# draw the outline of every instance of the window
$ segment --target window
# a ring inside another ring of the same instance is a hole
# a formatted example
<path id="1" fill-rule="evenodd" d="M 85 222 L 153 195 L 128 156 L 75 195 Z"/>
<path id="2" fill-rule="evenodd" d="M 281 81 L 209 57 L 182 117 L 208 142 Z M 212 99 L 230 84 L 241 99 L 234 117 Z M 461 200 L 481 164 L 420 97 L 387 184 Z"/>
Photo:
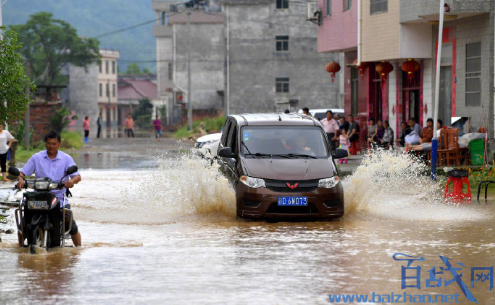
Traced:
<path id="1" fill-rule="evenodd" d="M 383 13 L 388 11 L 388 0 L 370 0 L 370 15 L 376 14 Z"/>
<path id="2" fill-rule="evenodd" d="M 115 65 L 116 67 L 116 62 L 114 61 L 112 61 L 112 74 L 115 74 L 116 72 Z"/>
<path id="3" fill-rule="evenodd" d="M 169 80 L 173 80 L 173 63 L 169 62 L 168 65 L 168 78 Z"/>
<path id="4" fill-rule="evenodd" d="M 112 96 L 115 97 L 116 95 L 116 85 L 114 84 L 112 84 Z"/>
<path id="5" fill-rule="evenodd" d="M 289 36 L 276 36 L 276 51 L 281 52 L 290 50 L 289 49 Z"/>
<path id="6" fill-rule="evenodd" d="M 326 0 L 326 16 L 331 16 L 332 12 L 332 1 L 330 0 Z"/>
<path id="7" fill-rule="evenodd" d="M 352 7 L 352 0 L 344 0 L 344 10 L 346 11 L 351 9 Z"/>
<path id="8" fill-rule="evenodd" d="M 103 86 L 100 82 L 99 87 L 99 96 L 102 97 L 103 95 Z"/>
<path id="9" fill-rule="evenodd" d="M 276 93 L 288 93 L 289 91 L 289 78 L 276 78 Z"/>
<path id="10" fill-rule="evenodd" d="M 106 85 L 106 97 L 109 97 L 110 95 L 110 90 L 108 82 Z"/>
<path id="11" fill-rule="evenodd" d="M 474 43 L 466 44 L 466 102 L 465 100 L 466 106 L 481 106 L 481 42 Z"/>
<path id="12" fill-rule="evenodd" d="M 105 61 L 106 70 L 106 74 L 109 74 L 109 61 Z"/>
<path id="13" fill-rule="evenodd" d="M 102 67 L 103 63 L 104 62 L 100 61 L 99 68 L 99 73 L 102 73 Z"/>
<path id="14" fill-rule="evenodd" d="M 162 12 L 161 15 L 161 25 L 168 25 L 168 17 L 166 12 Z"/>
<path id="15" fill-rule="evenodd" d="M 279 9 L 288 9 L 289 7 L 289 0 L 276 0 L 276 8 Z"/>

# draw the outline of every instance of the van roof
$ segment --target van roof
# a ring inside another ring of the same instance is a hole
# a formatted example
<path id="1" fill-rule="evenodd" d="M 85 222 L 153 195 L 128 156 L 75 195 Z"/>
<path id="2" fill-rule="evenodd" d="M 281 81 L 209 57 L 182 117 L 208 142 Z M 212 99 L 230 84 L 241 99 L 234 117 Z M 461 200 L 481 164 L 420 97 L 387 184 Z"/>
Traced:
<path id="1" fill-rule="evenodd" d="M 239 125 L 294 125 L 313 126 L 317 126 L 321 124 L 318 121 L 312 117 L 309 116 L 292 113 L 287 114 L 283 113 L 257 113 L 253 114 L 248 114 L 230 115 L 229 117 L 235 118 Z"/>

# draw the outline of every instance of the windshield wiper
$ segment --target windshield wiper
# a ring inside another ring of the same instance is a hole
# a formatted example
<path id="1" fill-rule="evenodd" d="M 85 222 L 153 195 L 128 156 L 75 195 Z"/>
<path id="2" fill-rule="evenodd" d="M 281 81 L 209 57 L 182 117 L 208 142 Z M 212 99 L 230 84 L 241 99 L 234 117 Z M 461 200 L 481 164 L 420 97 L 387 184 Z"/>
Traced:
<path id="1" fill-rule="evenodd" d="M 292 157 L 303 157 L 317 159 L 317 157 L 312 155 L 304 154 L 288 154 L 285 156 Z"/>
<path id="2" fill-rule="evenodd" d="M 291 158 L 288 155 L 284 154 L 273 154 L 263 153 L 259 153 L 251 154 L 253 153 L 244 154 L 247 156 L 266 157 L 276 157 Z"/>

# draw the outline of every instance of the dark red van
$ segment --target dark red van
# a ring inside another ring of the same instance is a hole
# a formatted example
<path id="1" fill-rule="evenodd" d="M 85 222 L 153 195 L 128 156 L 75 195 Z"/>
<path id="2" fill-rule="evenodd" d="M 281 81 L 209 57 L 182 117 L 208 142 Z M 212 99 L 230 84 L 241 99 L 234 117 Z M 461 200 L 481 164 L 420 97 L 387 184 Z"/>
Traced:
<path id="1" fill-rule="evenodd" d="M 338 176 L 338 172 L 333 159 L 347 157 L 347 151 L 338 149 L 332 156 L 327 137 L 320 122 L 312 117 L 293 114 L 248 114 L 227 116 L 218 150 L 220 170 L 228 179 L 235 189 L 237 206 L 237 217 L 272 220 L 287 219 L 326 219 L 342 217 L 344 213 L 344 192 Z"/>

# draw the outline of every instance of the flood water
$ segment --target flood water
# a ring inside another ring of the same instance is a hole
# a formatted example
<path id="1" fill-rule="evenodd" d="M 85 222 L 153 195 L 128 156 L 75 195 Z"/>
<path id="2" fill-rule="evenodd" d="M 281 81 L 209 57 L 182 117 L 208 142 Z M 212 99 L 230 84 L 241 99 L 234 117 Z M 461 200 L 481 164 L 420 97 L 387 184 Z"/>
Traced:
<path id="1" fill-rule="evenodd" d="M 441 198 L 441 186 L 418 174 L 422 168 L 402 156 L 385 156 L 366 159 L 353 176 L 344 179 L 346 214 L 344 218 L 330 222 L 287 222 L 271 223 L 236 220 L 234 196 L 225 179 L 203 161 L 180 156 L 156 155 L 150 158 L 150 169 L 139 166 L 134 170 L 112 169 L 81 169 L 83 181 L 74 188 L 71 202 L 83 239 L 83 248 L 56 249 L 32 255 L 16 247 L 16 235 L 2 235 L 0 246 L 0 304 L 52 304 L 56 303 L 109 304 L 329 304 L 329 294 L 412 294 L 460 294 L 459 303 L 469 304 L 456 282 L 436 288 L 426 288 L 430 268 L 445 267 L 439 255 L 451 258 L 453 264 L 462 263 L 463 281 L 480 304 L 495 304 L 495 298 L 488 281 L 476 282 L 472 289 L 470 267 L 490 267 L 495 265 L 494 203 L 445 204 Z M 414 261 L 410 267 L 421 266 L 420 288 L 401 289 L 401 266 L 407 266 L 407 261 L 395 261 L 392 256 L 397 253 L 423 257 L 425 261 Z M 436 276 L 449 281 L 454 277 L 447 271 Z"/>

